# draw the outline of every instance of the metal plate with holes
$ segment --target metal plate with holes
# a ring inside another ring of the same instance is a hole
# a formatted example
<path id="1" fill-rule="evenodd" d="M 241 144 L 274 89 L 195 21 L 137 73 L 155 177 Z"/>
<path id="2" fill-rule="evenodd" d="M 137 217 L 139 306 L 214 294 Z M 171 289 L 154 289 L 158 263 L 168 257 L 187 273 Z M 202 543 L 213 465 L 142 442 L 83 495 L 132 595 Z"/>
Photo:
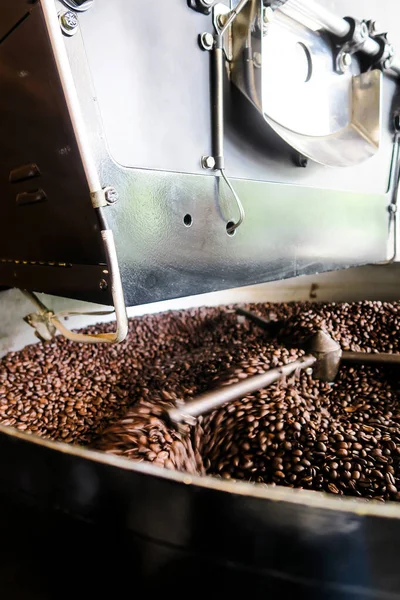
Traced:
<path id="1" fill-rule="evenodd" d="M 396 83 L 385 77 L 383 95 L 385 119 L 381 152 L 364 165 L 348 169 L 329 169 L 311 163 L 307 169 L 293 167 L 291 152 L 268 128 L 247 100 L 227 81 L 226 165 L 246 208 L 246 221 L 232 238 L 226 234 L 227 223 L 237 218 L 235 203 L 220 180 L 201 168 L 201 156 L 211 153 L 210 87 L 210 56 L 198 47 L 198 34 L 211 29 L 211 19 L 188 8 L 186 3 L 176 0 L 167 4 L 161 0 L 116 0 L 111 4 L 98 3 L 80 18 L 80 34 L 65 42 L 86 122 L 91 133 L 91 144 L 101 170 L 102 184 L 115 186 L 121 199 L 105 211 L 115 235 L 126 300 L 129 305 L 355 265 L 384 260 L 388 253 L 388 187 L 393 138 L 389 125 L 389 112 Z M 114 25 L 113 45 L 103 45 L 109 19 Z M 157 43 L 149 44 L 149 29 Z M 103 134 L 107 141 L 107 150 L 103 144 Z M 87 85 L 91 78 L 92 90 Z"/>

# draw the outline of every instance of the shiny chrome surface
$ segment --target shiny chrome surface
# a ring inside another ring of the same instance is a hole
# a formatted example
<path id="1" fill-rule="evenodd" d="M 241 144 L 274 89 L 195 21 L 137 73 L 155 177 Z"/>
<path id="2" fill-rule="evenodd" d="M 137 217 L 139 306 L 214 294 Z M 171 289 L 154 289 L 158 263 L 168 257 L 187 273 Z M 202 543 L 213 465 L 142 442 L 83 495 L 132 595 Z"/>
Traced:
<path id="1" fill-rule="evenodd" d="M 303 17 L 305 24 L 311 25 L 316 29 L 321 28 L 331 32 L 338 37 L 343 37 L 348 34 L 350 27 L 346 21 L 325 7 L 323 2 L 317 2 L 313 0 L 289 0 L 282 4 L 279 10 L 301 21 Z"/>
<path id="2" fill-rule="evenodd" d="M 336 69 L 336 59 L 329 37 L 301 24 L 278 9 L 264 25 L 263 32 L 257 30 L 257 25 L 263 13 L 262 3 L 257 0 L 252 0 L 252 4 L 233 28 L 234 63 L 232 69 L 232 79 L 258 109 L 268 123 L 285 141 L 302 154 L 322 164 L 339 167 L 359 164 L 372 156 L 379 150 L 381 122 L 381 73 L 377 70 L 361 74 L 355 59 L 341 74 Z M 253 58 L 257 53 L 262 57 L 259 65 Z M 251 36 L 246 31 L 246 22 L 250 24 Z M 253 60 L 245 59 L 249 52 Z"/>
<path id="3" fill-rule="evenodd" d="M 179 0 L 168 3 L 158 0 L 114 0 L 107 3 L 96 3 L 92 10 L 79 16 L 84 48 L 79 49 L 79 35 L 64 45 L 71 54 L 82 52 L 90 66 L 89 80 L 93 85 L 94 106 L 89 111 L 99 114 L 108 151 L 113 159 L 127 168 L 167 171 L 208 176 L 201 167 L 201 156 L 211 154 L 210 73 L 210 56 L 199 48 L 198 35 L 205 31 L 213 32 L 211 17 L 196 13 Z M 392 149 L 392 137 L 387 121 L 383 124 L 380 150 L 367 164 L 344 170 L 340 168 L 322 169 L 312 163 L 308 169 L 293 168 L 291 149 L 280 142 L 263 120 L 225 77 L 226 90 L 225 157 L 227 172 L 230 177 L 250 180 L 291 183 L 311 187 L 327 188 L 350 192 L 386 193 Z M 391 30 L 395 44 L 400 42 L 400 21 L 389 19 L 389 4 L 396 15 L 399 7 L 392 8 L 391 0 L 384 0 L 379 13 L 373 1 L 353 0 L 354 14 L 376 14 L 384 27 Z M 388 77 L 383 80 L 383 113 L 388 114 L 396 86 Z M 341 15 L 347 14 L 348 6 L 344 0 L 335 0 L 328 7 Z M 109 34 L 109 22 L 113 22 L 116 33 L 111 44 L 102 44 Z M 157 32 L 158 45 L 149 44 L 148 27 Z M 83 59 L 76 68 L 78 73 L 85 68 Z M 168 48 L 168 52 L 160 53 L 159 48 Z"/>
<path id="4" fill-rule="evenodd" d="M 358 164 L 370 158 L 379 150 L 380 138 L 381 110 L 381 84 L 382 74 L 378 69 L 360 75 L 351 77 L 350 85 L 346 91 L 344 98 L 339 99 L 332 94 L 330 100 L 323 106 L 318 101 L 318 93 L 311 95 L 313 102 L 311 106 L 300 96 L 299 105 L 303 107 L 309 106 L 311 110 L 303 112 L 308 112 L 312 122 L 312 109 L 315 117 L 314 125 L 318 122 L 323 114 L 325 123 L 331 122 L 339 111 L 339 107 L 347 105 L 348 109 L 343 112 L 348 114 L 349 120 L 343 128 L 332 132 L 327 135 L 300 133 L 284 126 L 273 119 L 266 113 L 264 115 L 266 120 L 277 133 L 292 146 L 304 155 L 322 164 L 329 166 L 346 167 Z M 296 89 L 295 95 L 300 90 Z"/>
<path id="5" fill-rule="evenodd" d="M 66 6 L 78 12 L 83 12 L 87 10 L 93 6 L 95 1 L 96 0 L 85 0 L 78 2 L 80 1 L 72 0 L 62 0 L 62 1 L 65 5 Z"/>
<path id="6" fill-rule="evenodd" d="M 209 83 L 210 71 L 209 56 L 197 46 L 198 34 L 206 30 L 204 17 L 179 2 L 171 4 L 171 14 L 164 13 L 165 4 L 160 1 L 160 9 L 164 18 L 175 27 L 178 18 L 184 33 L 186 20 L 191 29 L 194 20 L 194 44 L 187 46 L 186 36 L 174 38 L 169 47 L 169 60 L 179 60 L 180 52 L 192 53 L 194 68 L 181 84 L 193 97 L 186 105 L 184 118 L 190 118 L 189 136 L 182 135 L 179 126 L 173 143 L 177 170 L 185 163 L 191 174 L 156 170 L 157 156 L 172 162 L 172 147 L 156 125 L 145 138 L 136 113 L 131 121 L 123 105 L 143 101 L 143 94 L 158 98 L 168 92 L 174 98 L 180 87 L 171 90 L 158 67 L 157 55 L 149 45 L 142 57 L 143 63 L 132 62 L 136 43 L 142 39 L 143 28 L 134 17 L 139 11 L 143 19 L 158 22 L 157 2 L 116 0 L 109 8 L 121 33 L 109 49 L 101 44 L 101 32 L 110 14 L 100 3 L 80 18 L 80 34 L 65 42 L 93 154 L 99 166 L 102 181 L 116 188 L 120 196 L 119 202 L 105 209 L 109 224 L 114 233 L 127 306 L 242 285 L 380 261 L 387 259 L 388 217 L 388 186 L 393 140 L 385 123 L 383 151 L 378 153 L 375 166 L 350 168 L 343 172 L 314 165 L 304 171 L 292 166 L 287 153 L 282 159 L 275 144 L 273 159 L 259 134 L 250 133 L 253 118 L 241 102 L 241 118 L 247 127 L 247 133 L 238 130 L 240 120 L 232 121 L 239 97 L 227 91 L 227 121 L 225 125 L 225 147 L 227 168 L 246 212 L 246 220 L 233 237 L 226 234 L 227 223 L 235 219 L 235 207 L 226 186 L 202 169 L 200 146 L 196 141 L 200 126 L 202 136 L 211 132 Z M 113 120 L 120 116 L 119 128 L 130 124 L 123 143 L 129 142 L 137 154 L 136 167 L 146 162 L 147 169 L 122 167 L 110 158 L 111 146 L 104 146 L 104 134 L 107 140 L 110 123 L 102 130 L 93 103 L 93 95 L 88 84 L 92 77 L 98 108 L 102 116 L 113 109 Z M 164 125 L 173 125 L 182 112 L 182 104 L 166 103 L 156 115 L 150 101 L 144 118 L 162 119 Z M 139 65 L 142 74 L 157 68 L 158 86 L 148 78 L 135 80 Z M 387 81 L 385 93 L 385 107 L 392 101 L 393 82 Z M 184 218 L 188 213 L 192 219 L 192 227 L 185 227 Z M 199 164 L 199 172 L 191 160 L 194 155 Z M 200 113 L 208 115 L 205 127 Z M 121 21 L 117 14 L 124 14 L 127 18 Z M 243 98 L 246 108 L 252 106 Z M 210 136 L 207 148 L 211 148 Z"/>
<path id="7" fill-rule="evenodd" d="M 354 352 L 344 351 L 342 355 L 342 359 L 344 362 L 351 363 L 379 365 L 400 365 L 400 354 L 378 353 Z"/>
<path id="8" fill-rule="evenodd" d="M 8 219 L 19 216 L 9 193 L 8 172 L 24 164 L 45 162 L 49 181 L 43 189 L 58 201 L 32 205 L 29 220 L 18 221 L 19 237 L 7 236 L 8 252 L 13 260 L 23 245 L 40 254 L 39 260 L 49 260 L 49 247 L 59 249 L 60 241 L 67 241 L 73 266 L 82 255 L 97 275 L 105 258 L 97 259 L 100 237 L 89 196 L 110 185 L 118 191 L 121 200 L 104 209 L 115 239 L 126 303 L 136 304 L 383 260 L 387 259 L 389 180 L 393 140 L 389 121 L 383 122 L 381 149 L 368 165 L 341 170 L 312 164 L 303 170 L 293 166 L 290 148 L 278 140 L 250 104 L 225 78 L 226 91 L 225 154 L 227 168 L 246 212 L 246 220 L 234 236 L 227 235 L 228 222 L 237 220 L 237 209 L 224 182 L 202 168 L 200 157 L 211 154 L 210 57 L 198 47 L 198 34 L 212 27 L 212 18 L 197 13 L 179 0 L 167 4 L 159 0 L 116 0 L 111 3 L 95 3 L 91 10 L 79 14 L 79 32 L 72 39 L 61 36 L 56 15 L 65 5 L 47 0 L 32 6 L 34 13 L 0 47 L 3 68 L 10 61 L 10 88 L 0 101 L 14 120 L 5 120 L 7 135 L 2 139 L 14 142 L 4 153 L 0 182 Z M 4 281 L 32 286 L 35 266 L 5 262 L 1 267 Z M 70 295 L 73 276 L 67 269 L 52 276 L 46 266 L 36 276 L 42 290 L 55 291 L 64 285 Z M 15 120 L 15 109 L 28 116 L 29 90 L 34 90 L 47 101 L 35 103 L 35 123 L 46 136 L 30 136 L 30 122 Z M 92 279 L 78 282 L 87 297 L 110 299 Z M 48 30 L 61 78 L 54 77 L 54 63 L 38 15 L 44 6 Z M 395 84 L 385 77 L 383 89 L 384 113 L 389 115 Z M 148 26 L 168 52 L 160 54 L 158 45 L 148 44 Z M 66 222 L 72 223 L 79 233 L 68 243 Z M 113 44 L 105 44 L 111 20 L 114 26 Z M 62 226 L 57 225 L 57 235 L 47 230 L 49 222 L 57 224 L 62 216 Z M 115 161 L 115 154 L 126 155 L 125 167 Z M 29 157 L 23 152 L 28 134 L 31 142 Z M 55 258 L 62 264 L 66 253 L 63 247 Z M 69 147 L 74 151 L 57 155 L 57 149 Z M 31 234 L 33 221 L 41 243 Z M 185 227 L 185 215 L 190 215 L 192 227 Z M 49 105 L 53 111 L 51 123 L 46 117 Z M 20 70 L 21 47 L 26 49 Z M 61 187 L 59 173 L 60 165 L 64 167 Z M 338 0 L 338 15 L 344 11 Z M 79 194 L 73 194 L 79 180 Z M 29 71 L 30 77 L 16 76 Z"/>

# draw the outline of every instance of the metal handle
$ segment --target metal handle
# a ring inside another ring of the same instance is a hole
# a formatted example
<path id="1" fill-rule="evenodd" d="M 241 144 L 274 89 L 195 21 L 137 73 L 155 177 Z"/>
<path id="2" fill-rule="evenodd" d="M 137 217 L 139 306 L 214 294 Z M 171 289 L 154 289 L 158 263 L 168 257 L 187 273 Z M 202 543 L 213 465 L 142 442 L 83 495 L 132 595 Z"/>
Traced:
<path id="1" fill-rule="evenodd" d="M 357 352 L 343 351 L 342 354 L 342 361 L 348 363 L 375 364 L 377 365 L 381 364 L 386 365 L 400 365 L 400 354 L 378 353 Z"/>
<path id="2" fill-rule="evenodd" d="M 307 356 L 278 368 L 267 371 L 263 374 L 252 376 L 238 383 L 207 392 L 188 402 L 180 406 L 168 410 L 166 414 L 169 421 L 175 424 L 184 423 L 193 424 L 198 416 L 206 414 L 228 402 L 238 399 L 268 386 L 282 378 L 291 374 L 298 369 L 305 369 L 314 365 L 318 360 L 313 356 Z"/>
<path id="3" fill-rule="evenodd" d="M 276 321 L 270 321 L 258 315 L 240 307 L 236 307 L 236 313 L 247 318 L 253 322 L 259 327 L 268 331 L 271 327 L 271 323 L 276 324 Z"/>

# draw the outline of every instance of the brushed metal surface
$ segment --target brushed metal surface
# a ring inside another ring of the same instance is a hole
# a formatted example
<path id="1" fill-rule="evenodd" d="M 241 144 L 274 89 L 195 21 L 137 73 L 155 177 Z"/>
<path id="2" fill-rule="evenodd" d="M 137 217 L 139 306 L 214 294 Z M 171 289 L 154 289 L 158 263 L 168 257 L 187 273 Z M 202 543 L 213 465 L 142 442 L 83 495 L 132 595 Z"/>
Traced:
<path id="1" fill-rule="evenodd" d="M 119 205 L 106 209 L 110 226 L 114 230 L 127 304 L 136 304 L 301 275 L 348 267 L 355 264 L 374 262 L 381 256 L 385 256 L 388 221 L 385 196 L 354 194 L 339 195 L 334 191 L 235 180 L 235 187 L 243 201 L 247 219 L 232 238 L 226 234 L 226 223 L 234 219 L 232 202 L 222 183 L 211 178 L 155 173 L 150 177 L 148 172 L 121 172 L 108 170 L 108 178 L 116 182 L 121 193 Z M 190 228 L 184 227 L 184 214 L 191 214 L 193 222 Z"/>
<path id="2" fill-rule="evenodd" d="M 379 151 L 381 132 L 381 90 L 382 72 L 377 69 L 362 74 L 354 56 L 350 67 L 339 73 L 337 69 L 337 51 L 332 45 L 332 39 L 324 32 L 314 31 L 277 9 L 262 31 L 256 24 L 262 22 L 263 4 L 258 0 L 252 0 L 240 14 L 232 29 L 233 47 L 232 80 L 259 111 L 268 123 L 291 147 L 318 163 L 335 167 L 350 167 L 366 161 Z M 253 56 L 259 55 L 259 62 L 248 59 L 249 53 Z M 249 22 L 253 33 L 250 37 L 247 32 Z M 284 7 L 291 6 L 289 1 Z"/>
<path id="3" fill-rule="evenodd" d="M 121 195 L 118 203 L 105 209 L 110 227 L 114 232 L 127 305 L 132 305 L 294 276 L 314 273 L 384 260 L 387 255 L 389 197 L 387 193 L 393 140 L 386 120 L 383 151 L 369 162 L 362 178 L 359 167 L 348 169 L 327 169 L 316 164 L 304 170 L 293 167 L 286 147 L 283 161 L 276 145 L 269 167 L 267 181 L 233 179 L 246 211 L 246 221 L 232 238 L 226 234 L 226 224 L 237 217 L 235 204 L 224 184 L 213 175 L 181 173 L 148 169 L 125 168 L 113 161 L 104 142 L 104 97 L 98 94 L 97 80 L 102 77 L 108 81 L 109 100 L 115 99 L 119 108 L 118 83 L 111 70 L 115 47 L 104 46 L 101 35 L 105 14 L 98 2 L 92 9 L 80 17 L 81 33 L 65 42 L 90 141 L 103 185 L 113 185 Z M 229 168 L 229 155 L 233 147 L 242 170 L 250 165 L 247 174 L 257 172 L 255 179 L 262 179 L 269 160 L 262 134 L 250 136 L 236 129 L 232 138 L 232 109 L 228 114 L 226 142 L 227 170 L 232 177 L 236 171 Z M 136 121 L 127 122 L 121 110 L 118 117 L 124 122 L 125 135 L 135 138 L 137 155 L 171 156 L 156 127 L 144 139 L 136 128 Z M 115 20 L 117 30 L 129 23 L 131 38 L 139 24 L 132 16 L 140 11 L 142 22 L 150 17 L 156 31 L 158 0 L 151 2 L 117 0 L 117 5 L 123 3 L 125 19 Z M 180 27 L 184 30 L 187 23 L 200 20 L 200 33 L 204 17 L 174 1 L 181 16 Z M 204 71 L 190 72 L 183 85 L 191 88 L 209 110 L 209 94 L 200 95 L 196 82 Z M 183 155 L 173 157 L 178 163 L 193 155 L 191 136 L 180 138 Z M 394 82 L 384 78 L 384 100 L 387 110 L 393 98 Z M 197 108 L 188 102 L 184 111 L 190 114 L 192 132 L 199 124 Z M 163 104 L 162 120 L 168 122 L 174 119 L 175 104 Z M 248 129 L 259 122 L 243 108 L 240 116 Z M 155 95 L 165 93 L 168 83 L 161 78 L 151 91 Z M 154 49 L 154 62 L 160 46 L 147 47 L 141 58 L 146 62 Z M 239 106 L 249 102 L 233 87 L 231 92 Z M 196 45 L 184 52 L 208 59 Z M 131 94 L 151 93 L 137 85 L 131 88 Z M 119 73 L 126 60 L 122 53 L 115 69 Z M 191 227 L 185 227 L 184 218 L 188 213 L 193 218 Z M 172 43 L 171 60 L 180 59 Z M 132 82 L 131 72 L 125 69 L 127 79 Z M 168 21 L 164 20 L 161 27 L 168 29 Z M 257 152 L 247 149 L 258 144 Z M 103 57 L 107 65 L 101 70 Z M 108 18 L 114 14 L 114 3 Z M 300 186 L 290 185 L 295 179 Z"/>
<path id="4" fill-rule="evenodd" d="M 190 10 L 184 1 L 172 0 L 167 3 L 162 0 L 115 0 L 111 3 L 99 3 L 79 18 L 95 93 L 109 150 L 114 160 L 126 167 L 166 170 L 189 173 L 201 173 L 200 157 L 211 152 L 210 91 L 209 54 L 200 50 L 196 39 L 199 33 L 212 30 L 210 18 Z M 305 170 L 293 167 L 290 150 L 279 142 L 252 106 L 226 82 L 226 171 L 233 177 L 263 181 L 284 182 L 331 189 L 382 193 L 386 191 L 392 142 L 389 126 L 389 111 L 396 84 L 385 77 L 383 88 L 383 128 L 380 152 L 365 164 L 349 169 L 337 168 L 325 169 L 313 163 Z M 350 4 L 340 1 L 330 2 L 329 8 L 341 16 L 349 14 L 376 18 L 388 27 L 394 42 L 400 42 L 400 6 L 390 0 L 384 0 L 379 4 L 354 0 Z M 113 44 L 102 43 L 108 37 L 110 21 L 113 25 Z M 157 43 L 149 44 L 149 31 Z"/>

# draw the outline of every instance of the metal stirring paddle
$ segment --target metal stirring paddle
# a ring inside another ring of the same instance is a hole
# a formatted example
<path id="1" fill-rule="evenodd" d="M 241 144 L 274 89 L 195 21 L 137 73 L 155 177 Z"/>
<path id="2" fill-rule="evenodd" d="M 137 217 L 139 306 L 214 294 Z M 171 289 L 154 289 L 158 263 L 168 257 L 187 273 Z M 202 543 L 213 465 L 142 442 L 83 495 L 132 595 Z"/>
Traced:
<path id="1" fill-rule="evenodd" d="M 341 362 L 354 363 L 387 365 L 400 364 L 400 355 L 380 353 L 370 353 L 342 351 L 340 345 L 325 332 L 321 331 L 311 337 L 306 345 L 309 354 L 299 359 L 281 367 L 269 370 L 262 374 L 251 376 L 244 380 L 234 384 L 211 390 L 187 402 L 179 402 L 176 407 L 166 411 L 166 417 L 172 425 L 177 425 L 184 423 L 193 425 L 200 415 L 206 414 L 227 403 L 243 397 L 249 394 L 264 388 L 281 379 L 292 374 L 298 369 L 312 369 L 312 374 L 314 379 L 331 382 L 336 378 Z M 268 321 L 247 311 L 245 315 L 264 328 L 270 325 Z M 240 309 L 240 314 L 244 315 L 244 311 Z"/>

